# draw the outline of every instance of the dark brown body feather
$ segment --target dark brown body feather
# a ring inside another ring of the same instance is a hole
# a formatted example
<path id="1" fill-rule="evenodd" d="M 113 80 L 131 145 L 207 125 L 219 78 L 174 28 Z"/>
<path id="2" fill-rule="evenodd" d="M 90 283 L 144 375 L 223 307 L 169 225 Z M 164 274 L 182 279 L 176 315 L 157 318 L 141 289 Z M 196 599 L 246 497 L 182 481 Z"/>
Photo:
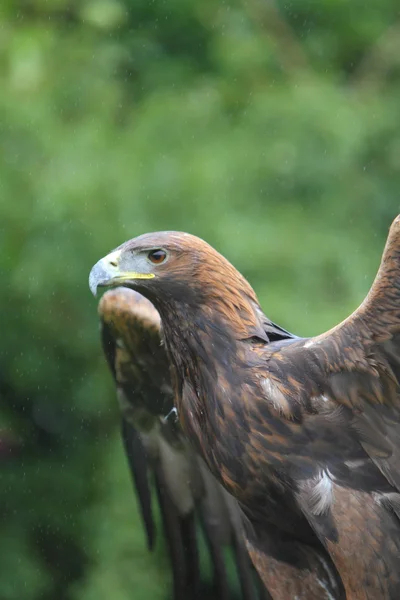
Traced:
<path id="1" fill-rule="evenodd" d="M 105 294 L 99 305 L 99 314 L 101 319 L 103 347 L 115 379 L 122 416 L 122 435 L 138 498 L 150 549 L 155 543 L 155 527 L 152 506 L 152 483 L 155 485 L 173 572 L 175 600 L 190 600 L 204 595 L 204 581 L 199 564 L 196 519 L 201 520 L 214 571 L 215 589 L 219 600 L 227 600 L 234 597 L 232 586 L 228 582 L 224 549 L 230 547 L 234 550 L 238 575 L 242 590 L 240 597 L 244 600 L 254 600 L 268 597 L 257 592 L 255 575 L 245 547 L 240 512 L 235 500 L 227 494 L 211 475 L 200 458 L 196 456 L 185 439 L 178 424 L 172 419 L 163 419 L 173 408 L 173 394 L 168 360 L 160 338 L 160 317 L 150 302 L 131 290 L 119 288 Z"/>
<path id="2" fill-rule="evenodd" d="M 137 271 L 143 254 L 153 247 L 167 249 L 167 263 L 153 268 L 154 279 L 143 281 L 133 279 L 125 283 L 149 297 L 160 312 L 167 350 L 174 368 L 177 405 L 182 427 L 212 472 L 239 501 L 248 519 L 247 536 L 252 558 L 275 600 L 290 598 L 279 584 L 274 586 L 274 564 L 305 574 L 323 561 L 332 577 L 331 598 L 345 597 L 332 565 L 336 566 L 348 600 L 397 600 L 400 596 L 400 217 L 391 227 L 380 270 L 368 296 L 356 313 L 332 330 L 312 339 L 295 339 L 266 330 L 265 319 L 252 288 L 225 259 L 205 243 L 186 234 L 168 233 L 148 234 L 126 243 L 118 250 L 121 261 L 119 272 Z M 299 598 L 318 598 L 316 589 L 309 595 L 300 591 Z"/>

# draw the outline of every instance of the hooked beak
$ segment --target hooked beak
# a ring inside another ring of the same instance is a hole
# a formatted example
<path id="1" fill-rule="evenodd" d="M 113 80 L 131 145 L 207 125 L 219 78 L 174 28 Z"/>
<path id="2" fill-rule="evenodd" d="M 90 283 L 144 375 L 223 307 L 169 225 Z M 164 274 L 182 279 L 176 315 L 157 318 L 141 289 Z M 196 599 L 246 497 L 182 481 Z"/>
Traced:
<path id="1" fill-rule="evenodd" d="M 89 287 L 93 295 L 96 296 L 98 287 L 115 287 L 119 285 L 123 285 L 127 282 L 139 279 L 150 279 L 154 277 L 154 274 L 150 273 L 126 272 L 120 269 L 121 255 L 121 250 L 116 250 L 100 260 L 95 264 L 91 270 L 89 277 Z"/>

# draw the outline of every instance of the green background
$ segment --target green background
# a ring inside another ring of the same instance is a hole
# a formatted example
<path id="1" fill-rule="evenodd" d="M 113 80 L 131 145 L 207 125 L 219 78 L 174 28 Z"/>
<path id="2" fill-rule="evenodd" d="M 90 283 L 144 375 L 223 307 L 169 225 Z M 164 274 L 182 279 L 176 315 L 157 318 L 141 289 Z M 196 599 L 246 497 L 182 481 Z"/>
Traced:
<path id="1" fill-rule="evenodd" d="M 161 543 L 152 557 L 147 553 L 119 437 L 117 408 L 112 383 L 100 350 L 95 299 L 88 292 L 87 277 L 92 264 L 122 241 L 147 231 L 176 228 L 202 236 L 226 255 L 254 285 L 267 315 L 295 333 L 311 336 L 332 326 L 353 311 L 365 295 L 375 273 L 389 225 L 399 209 L 400 159 L 400 29 L 398 0 L 242 0 L 50 0 L 4 1 L 0 5 L 0 395 L 0 457 L 1 473 L 0 600 L 160 600 L 168 597 L 170 574 Z"/>

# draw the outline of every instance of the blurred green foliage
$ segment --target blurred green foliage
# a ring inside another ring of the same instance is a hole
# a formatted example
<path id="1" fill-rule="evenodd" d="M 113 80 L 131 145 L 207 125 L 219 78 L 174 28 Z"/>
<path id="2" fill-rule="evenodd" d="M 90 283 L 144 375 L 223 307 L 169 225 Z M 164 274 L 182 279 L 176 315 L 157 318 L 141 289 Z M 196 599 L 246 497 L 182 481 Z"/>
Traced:
<path id="1" fill-rule="evenodd" d="M 0 6 L 0 266 L 1 273 L 0 424 L 1 497 L 0 600 L 166 599 L 170 579 L 167 561 L 159 545 L 155 557 L 147 554 L 119 436 L 117 410 L 113 388 L 100 350 L 95 300 L 88 294 L 87 277 L 93 263 L 116 245 L 147 230 L 172 229 L 191 231 L 215 245 L 250 279 L 270 317 L 298 334 L 314 334 L 330 327 L 351 312 L 363 298 L 374 276 L 389 223 L 399 210 L 400 158 L 400 31 L 398 3 L 394 0 L 319 0 L 275 0 L 201 0 L 50 0 L 5 1 Z"/>

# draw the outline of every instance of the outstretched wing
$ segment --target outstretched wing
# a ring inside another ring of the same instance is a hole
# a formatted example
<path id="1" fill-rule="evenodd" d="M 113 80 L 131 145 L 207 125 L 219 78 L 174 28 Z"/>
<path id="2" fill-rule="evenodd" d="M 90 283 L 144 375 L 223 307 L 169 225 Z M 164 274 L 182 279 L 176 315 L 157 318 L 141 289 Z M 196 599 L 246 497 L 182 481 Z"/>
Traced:
<path id="1" fill-rule="evenodd" d="M 240 512 L 237 504 L 216 481 L 190 447 L 173 417 L 165 418 L 174 406 L 168 361 L 160 337 L 160 318 L 152 304 L 131 289 L 118 288 L 105 293 L 99 304 L 99 313 L 102 325 L 103 348 L 115 380 L 122 416 L 122 435 L 147 536 L 149 549 L 153 547 L 156 533 L 152 507 L 152 483 L 154 482 L 173 571 L 175 600 L 181 600 L 199 597 L 202 580 L 199 564 L 196 519 L 200 520 L 208 547 L 214 572 L 215 586 L 221 600 L 233 597 L 226 570 L 226 550 L 229 546 L 234 553 L 243 599 L 250 600 L 261 597 L 256 590 L 254 573 L 244 542 Z"/>
<path id="2" fill-rule="evenodd" d="M 264 384 L 270 401 L 275 401 L 276 410 L 287 417 L 289 447 L 285 447 L 285 472 L 295 483 L 295 494 L 301 509 L 327 548 L 339 571 L 350 598 L 400 598 L 400 294 L 400 216 L 392 225 L 376 279 L 367 297 L 358 310 L 341 324 L 321 336 L 270 349 L 268 360 L 268 378 Z"/>
<path id="3" fill-rule="evenodd" d="M 350 318 L 333 330 L 315 340 L 317 354 L 321 357 L 322 365 L 324 354 L 329 361 L 326 390 L 329 397 L 335 400 L 342 409 L 350 409 L 352 417 L 352 428 L 365 451 L 393 488 L 400 492 L 400 216 L 392 225 L 376 279 L 367 297 L 361 306 Z M 395 502 L 392 507 L 400 514 Z"/>

